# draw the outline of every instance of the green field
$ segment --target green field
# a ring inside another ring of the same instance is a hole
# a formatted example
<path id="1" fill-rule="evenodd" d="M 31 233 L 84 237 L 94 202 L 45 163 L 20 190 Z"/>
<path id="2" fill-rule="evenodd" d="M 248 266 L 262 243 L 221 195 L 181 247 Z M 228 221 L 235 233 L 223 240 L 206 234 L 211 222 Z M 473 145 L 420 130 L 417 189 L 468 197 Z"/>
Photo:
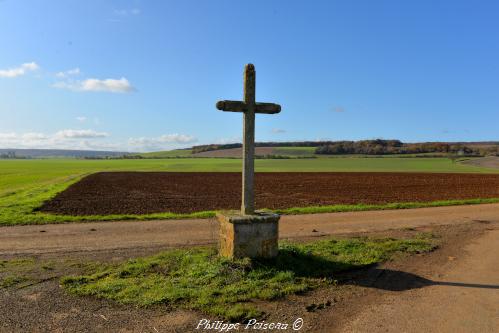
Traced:
<path id="1" fill-rule="evenodd" d="M 167 213 L 142 216 L 91 216 L 81 217 L 57 216 L 33 212 L 45 201 L 49 199 L 85 175 L 101 171 L 178 171 L 182 172 L 197 171 L 241 171 L 241 160 L 237 159 L 204 158 L 188 159 L 183 158 L 173 159 L 115 160 L 86 160 L 64 159 L 22 160 L 0 160 L 0 225 L 51 223 L 71 221 L 85 221 L 121 219 L 141 219 L 186 217 Z M 366 171 L 381 172 L 385 171 L 394 172 L 479 172 L 498 173 L 499 170 L 481 168 L 457 163 L 445 158 L 362 158 L 351 157 L 347 158 L 297 159 L 286 160 L 272 159 L 256 160 L 256 171 L 262 172 L 279 171 L 298 172 L 296 171 L 321 172 L 333 171 L 356 172 Z M 194 216 L 206 217 L 212 216 L 214 212 L 202 212 Z M 330 208 L 331 212 L 339 209 Z"/>
<path id="2" fill-rule="evenodd" d="M 316 147 L 275 147 L 274 150 L 274 155 L 293 156 L 314 156 L 315 154 Z"/>

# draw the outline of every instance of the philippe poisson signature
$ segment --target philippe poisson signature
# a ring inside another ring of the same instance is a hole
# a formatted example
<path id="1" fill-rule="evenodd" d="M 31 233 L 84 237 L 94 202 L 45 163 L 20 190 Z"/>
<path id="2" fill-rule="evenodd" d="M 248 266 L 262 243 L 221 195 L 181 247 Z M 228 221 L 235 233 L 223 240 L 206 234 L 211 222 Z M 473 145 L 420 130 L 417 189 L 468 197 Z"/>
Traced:
<path id="1" fill-rule="evenodd" d="M 259 321 L 255 319 L 251 319 L 246 323 L 233 323 L 221 321 L 211 321 L 207 319 L 202 319 L 197 323 L 196 330 L 203 331 L 228 332 L 234 331 L 255 330 L 263 331 L 272 330 L 280 330 L 278 331 L 292 330 L 297 331 L 301 329 L 303 325 L 303 318 L 297 318 L 293 323 L 279 322 L 273 322 Z"/>

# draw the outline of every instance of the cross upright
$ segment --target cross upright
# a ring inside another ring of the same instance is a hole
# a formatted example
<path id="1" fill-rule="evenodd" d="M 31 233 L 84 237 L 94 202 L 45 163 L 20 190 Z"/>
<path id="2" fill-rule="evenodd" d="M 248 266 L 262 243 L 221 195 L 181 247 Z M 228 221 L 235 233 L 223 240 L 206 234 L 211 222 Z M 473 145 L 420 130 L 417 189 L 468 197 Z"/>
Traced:
<path id="1" fill-rule="evenodd" d="M 254 142 L 255 130 L 255 113 L 275 114 L 281 112 L 281 106 L 273 103 L 257 103 L 255 97 L 256 72 L 253 64 L 246 64 L 244 72 L 244 101 L 221 100 L 216 103 L 216 108 L 222 111 L 239 112 L 243 112 L 243 164 L 242 187 L 242 200 L 241 213 L 244 215 L 253 215 L 255 211 L 254 180 L 254 156 L 255 146 Z"/>

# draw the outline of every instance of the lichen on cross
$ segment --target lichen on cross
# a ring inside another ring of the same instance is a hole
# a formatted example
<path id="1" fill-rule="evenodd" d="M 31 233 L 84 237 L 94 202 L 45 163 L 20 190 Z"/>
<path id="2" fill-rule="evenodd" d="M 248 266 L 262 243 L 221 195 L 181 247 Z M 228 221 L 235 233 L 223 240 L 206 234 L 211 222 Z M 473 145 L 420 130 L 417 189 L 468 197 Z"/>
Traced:
<path id="1" fill-rule="evenodd" d="M 216 108 L 222 111 L 239 112 L 243 112 L 243 165 L 242 188 L 242 198 L 241 213 L 244 215 L 253 215 L 255 211 L 254 180 L 254 154 L 255 146 L 254 142 L 255 130 L 255 113 L 273 114 L 281 112 L 281 106 L 273 103 L 257 103 L 255 100 L 255 92 L 256 76 L 255 69 L 253 64 L 246 64 L 244 72 L 244 101 L 239 101 L 223 100 L 216 103 Z"/>

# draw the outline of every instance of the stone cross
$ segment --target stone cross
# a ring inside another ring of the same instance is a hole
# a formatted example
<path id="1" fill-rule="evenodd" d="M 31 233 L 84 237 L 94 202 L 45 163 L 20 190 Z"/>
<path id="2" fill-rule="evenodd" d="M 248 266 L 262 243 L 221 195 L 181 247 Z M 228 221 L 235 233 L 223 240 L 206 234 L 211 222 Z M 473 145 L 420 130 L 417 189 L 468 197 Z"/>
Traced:
<path id="1" fill-rule="evenodd" d="M 216 108 L 222 111 L 239 112 L 243 112 L 243 165 L 242 188 L 242 200 L 241 213 L 244 215 L 253 215 L 255 211 L 254 180 L 254 151 L 255 113 L 275 114 L 281 112 L 281 105 L 270 103 L 257 103 L 255 100 L 255 84 L 256 76 L 254 64 L 246 64 L 244 74 L 244 101 L 233 101 L 229 100 L 217 101 Z"/>

